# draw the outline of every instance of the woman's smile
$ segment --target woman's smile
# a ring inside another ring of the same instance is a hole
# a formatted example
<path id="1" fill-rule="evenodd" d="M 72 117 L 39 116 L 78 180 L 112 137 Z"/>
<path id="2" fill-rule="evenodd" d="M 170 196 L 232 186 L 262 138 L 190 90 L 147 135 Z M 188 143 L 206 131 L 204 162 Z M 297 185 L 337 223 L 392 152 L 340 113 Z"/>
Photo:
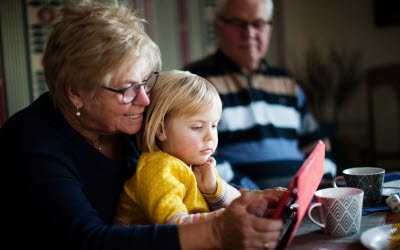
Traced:
<path id="1" fill-rule="evenodd" d="M 131 115 L 123 115 L 126 117 L 130 119 L 135 120 L 142 116 L 142 112 L 141 114 Z"/>

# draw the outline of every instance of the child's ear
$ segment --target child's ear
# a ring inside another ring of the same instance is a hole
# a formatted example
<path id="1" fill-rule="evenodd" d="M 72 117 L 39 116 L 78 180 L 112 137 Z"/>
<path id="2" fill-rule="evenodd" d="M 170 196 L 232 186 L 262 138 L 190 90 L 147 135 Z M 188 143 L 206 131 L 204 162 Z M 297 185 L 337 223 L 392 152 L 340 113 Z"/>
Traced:
<path id="1" fill-rule="evenodd" d="M 163 129 L 161 125 L 160 125 L 157 130 L 156 132 L 156 136 L 158 140 L 162 142 L 166 140 L 167 139 L 165 133 L 164 134 Z"/>

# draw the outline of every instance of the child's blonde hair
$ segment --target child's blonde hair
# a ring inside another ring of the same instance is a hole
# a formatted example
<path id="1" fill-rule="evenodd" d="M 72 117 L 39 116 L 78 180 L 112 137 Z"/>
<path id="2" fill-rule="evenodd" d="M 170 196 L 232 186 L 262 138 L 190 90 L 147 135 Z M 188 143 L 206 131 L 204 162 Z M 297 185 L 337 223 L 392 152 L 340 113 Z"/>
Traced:
<path id="1" fill-rule="evenodd" d="M 150 105 L 146 108 L 142 128 L 137 136 L 139 148 L 142 152 L 153 152 L 161 150 L 160 143 L 156 136 L 157 131 L 159 127 L 165 132 L 165 124 L 171 119 L 179 117 L 183 115 L 192 115 L 209 110 L 216 105 L 222 113 L 222 103 L 218 93 L 214 86 L 205 79 L 187 71 L 173 70 L 160 74 L 155 85 L 151 91 L 150 96 Z"/>

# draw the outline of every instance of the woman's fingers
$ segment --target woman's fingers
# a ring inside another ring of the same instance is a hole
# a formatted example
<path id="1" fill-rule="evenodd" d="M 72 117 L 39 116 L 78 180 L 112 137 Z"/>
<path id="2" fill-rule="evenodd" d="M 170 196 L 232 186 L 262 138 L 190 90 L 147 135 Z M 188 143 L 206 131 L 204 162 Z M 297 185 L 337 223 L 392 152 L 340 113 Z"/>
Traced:
<path id="1" fill-rule="evenodd" d="M 268 249 L 274 249 L 277 247 L 281 234 L 281 230 L 274 230 L 276 231 L 271 231 L 259 233 L 254 233 L 257 234 L 253 240 L 252 239 L 252 243 L 249 244 L 248 248 L 265 249 L 265 245 L 267 242 Z"/>
<path id="2" fill-rule="evenodd" d="M 283 225 L 283 221 L 279 220 L 267 219 L 262 217 L 258 217 L 253 214 L 252 211 L 255 207 L 265 209 L 268 207 L 268 200 L 262 195 L 258 194 L 255 192 L 247 192 L 232 202 L 231 205 L 226 208 L 225 212 L 221 217 L 217 218 L 216 225 L 219 237 L 223 244 L 223 248 L 248 249 L 262 249 L 265 243 L 269 244 L 269 249 L 275 248 L 279 239 Z"/>
<path id="3" fill-rule="evenodd" d="M 278 219 L 269 219 L 261 217 L 254 220 L 254 230 L 261 233 L 272 233 L 280 235 L 283 224 L 282 220 Z"/>
<path id="4" fill-rule="evenodd" d="M 281 187 L 272 189 L 259 190 L 255 191 L 256 193 L 261 195 L 265 197 L 268 200 L 270 209 L 271 208 L 275 208 L 286 193 L 288 192 L 286 188 L 282 188 Z"/>
<path id="5" fill-rule="evenodd" d="M 253 244 L 250 245 L 251 249 L 253 246 L 254 248 L 263 249 L 263 245 L 266 243 L 269 243 L 268 249 L 274 249 L 277 245 L 281 235 L 283 224 L 282 220 L 276 220 L 268 219 L 257 217 L 253 217 L 252 222 L 252 227 L 254 235 L 252 241 Z"/>

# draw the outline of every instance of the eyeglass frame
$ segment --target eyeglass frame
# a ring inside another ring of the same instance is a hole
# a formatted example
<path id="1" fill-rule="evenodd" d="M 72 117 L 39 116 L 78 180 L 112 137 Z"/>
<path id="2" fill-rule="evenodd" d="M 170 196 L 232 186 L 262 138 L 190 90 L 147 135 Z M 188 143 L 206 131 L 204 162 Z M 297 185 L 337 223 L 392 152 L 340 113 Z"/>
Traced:
<path id="1" fill-rule="evenodd" d="M 252 26 L 254 29 L 259 30 L 267 26 L 268 25 L 273 25 L 273 21 L 271 20 L 267 21 L 262 19 L 258 19 L 254 21 L 250 22 L 239 18 L 227 18 L 223 16 L 219 16 L 219 19 L 223 22 L 237 28 L 241 29 L 245 29 L 249 26 Z"/>
<path id="2" fill-rule="evenodd" d="M 139 93 L 142 86 L 145 88 L 149 80 L 153 77 L 155 77 L 153 86 L 152 87 L 148 92 L 146 90 L 146 94 L 149 94 L 155 85 L 159 76 L 159 72 L 155 71 L 153 72 L 151 72 L 149 76 L 141 83 L 134 83 L 130 86 L 126 88 L 120 89 L 116 89 L 105 86 L 101 86 L 101 88 L 117 93 L 122 94 L 124 104 L 129 104 L 133 102 L 135 100 Z M 127 102 L 124 101 L 125 98 L 125 94 L 127 90 L 132 89 L 130 88 L 134 88 L 133 90 L 136 94 L 132 99 L 131 101 Z"/>

